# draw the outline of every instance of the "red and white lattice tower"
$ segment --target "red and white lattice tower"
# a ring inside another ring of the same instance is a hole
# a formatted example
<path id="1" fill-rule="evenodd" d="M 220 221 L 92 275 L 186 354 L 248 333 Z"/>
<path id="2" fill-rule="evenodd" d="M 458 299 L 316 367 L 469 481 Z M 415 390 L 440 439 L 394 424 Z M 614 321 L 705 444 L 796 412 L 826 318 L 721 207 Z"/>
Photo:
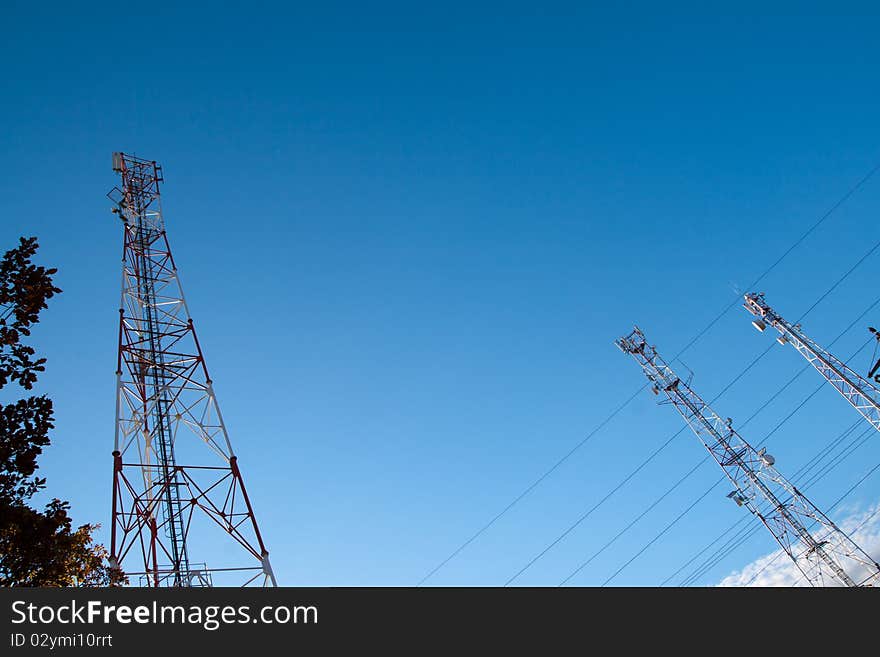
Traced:
<path id="1" fill-rule="evenodd" d="M 119 567 L 134 585 L 148 586 L 277 585 L 232 444 L 224 424 L 167 239 L 160 203 L 161 166 L 121 152 L 113 154 L 113 168 L 121 177 L 121 185 L 108 193 L 123 224 L 122 293 L 120 312 L 117 376 L 116 428 L 113 456 L 111 564 Z M 221 557 L 209 567 L 195 558 L 208 552 Z"/>

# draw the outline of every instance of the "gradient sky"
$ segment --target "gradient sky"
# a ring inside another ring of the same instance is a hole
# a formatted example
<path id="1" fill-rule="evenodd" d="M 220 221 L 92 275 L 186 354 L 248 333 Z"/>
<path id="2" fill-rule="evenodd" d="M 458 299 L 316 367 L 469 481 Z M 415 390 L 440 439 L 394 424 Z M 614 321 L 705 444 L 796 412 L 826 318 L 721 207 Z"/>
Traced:
<path id="1" fill-rule="evenodd" d="M 656 3 L 497 4 L 228 3 L 150 3 L 134 9 L 113 3 L 10 3 L 4 5 L 0 162 L 2 249 L 11 248 L 20 234 L 39 236 L 39 262 L 56 267 L 63 294 L 52 300 L 33 341 L 50 361 L 38 389 L 55 399 L 58 425 L 40 463 L 50 493 L 71 500 L 75 521 L 109 523 L 121 231 L 104 194 L 117 183 L 109 162 L 112 150 L 134 152 L 164 165 L 163 203 L 170 240 L 217 392 L 279 580 L 286 585 L 413 585 L 578 442 L 645 381 L 638 367 L 612 343 L 636 322 L 669 359 L 880 160 L 877 14 L 862 9 L 824 16 L 797 2 L 768 15 L 764 3 L 738 3 L 738 13 L 711 13 L 698 2 L 658 8 Z M 682 425 L 677 412 L 644 393 L 490 529 L 428 581 L 432 584 L 501 585 Z M 880 174 L 870 180 L 760 284 L 769 302 L 792 320 L 801 314 L 879 239 Z M 686 432 L 516 582 L 555 586 L 704 456 L 695 437 Z M 657 585 L 742 514 L 721 489 L 706 498 L 611 583 Z M 700 393 L 710 399 L 773 340 L 752 330 L 746 311 L 735 307 L 682 356 Z M 792 473 L 858 417 L 827 385 L 768 441 L 781 472 Z M 719 474 L 707 463 L 569 584 L 601 584 L 701 493 Z M 809 314 L 803 325 L 819 343 L 828 343 L 877 297 L 878 251 Z M 714 405 L 740 424 L 805 363 L 793 348 L 775 348 Z M 819 506 L 828 505 L 880 460 L 880 439 L 873 439 L 808 492 Z M 799 378 L 742 432 L 756 444 L 821 383 L 812 370 Z M 698 581 L 712 584 L 775 547 L 763 531 Z M 846 357 L 867 339 L 866 325 L 880 323 L 880 308 L 858 323 L 834 350 Z M 880 476 L 874 476 L 847 499 L 854 510 L 880 499 Z M 854 362 L 867 371 L 870 348 Z"/>

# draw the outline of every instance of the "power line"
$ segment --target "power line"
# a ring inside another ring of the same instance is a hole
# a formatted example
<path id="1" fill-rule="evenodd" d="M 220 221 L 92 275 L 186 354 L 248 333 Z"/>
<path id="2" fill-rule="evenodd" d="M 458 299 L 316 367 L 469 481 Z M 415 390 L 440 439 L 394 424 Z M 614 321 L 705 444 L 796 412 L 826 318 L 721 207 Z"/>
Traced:
<path id="1" fill-rule="evenodd" d="M 709 458 L 707 455 L 692 468 L 674 484 L 662 495 L 658 498 L 612 538 L 580 565 L 561 582 L 558 586 L 563 586 L 571 579 L 621 537 L 625 533 L 644 517 L 703 465 Z"/>
<path id="2" fill-rule="evenodd" d="M 645 384 L 628 397 L 624 402 L 613 411 L 582 440 L 539 477 L 487 523 L 460 545 L 420 580 L 417 584 L 419 587 L 490 528 L 502 517 L 563 464 L 598 432 L 612 420 L 648 386 Z M 851 187 L 768 267 L 748 286 L 752 290 L 768 275 L 793 251 L 803 242 L 854 194 L 880 170 L 879 162 Z M 732 308 L 739 303 L 740 297 L 738 293 L 735 298 L 713 319 L 690 340 L 673 358 L 674 360 L 684 354 Z"/>
<path id="3" fill-rule="evenodd" d="M 698 497 L 696 501 L 690 505 L 672 521 L 665 526 L 653 539 L 646 544 L 631 558 L 603 583 L 603 587 L 612 580 L 640 556 L 665 534 L 692 509 L 713 490 L 726 479 L 723 475 L 706 491 Z M 762 444 L 774 433 L 804 405 L 810 399 L 822 389 L 823 385 L 816 389 L 809 395 L 764 438 Z M 870 340 L 864 343 L 851 358 L 855 357 L 859 353 L 869 344 Z"/>
<path id="4" fill-rule="evenodd" d="M 622 530 L 613 538 L 561 582 L 558 586 L 562 586 L 567 582 L 597 557 L 643 517 L 673 491 L 710 458 L 706 455 L 687 473 L 674 484 L 634 520 Z M 741 427 L 745 427 L 759 414 L 766 408 L 803 373 L 808 370 L 809 366 L 803 368 L 790 379 L 745 420 Z M 686 429 L 682 427 L 676 435 Z"/>
<path id="5" fill-rule="evenodd" d="M 659 586 L 664 586 L 702 555 L 725 536 L 747 520 L 749 516 L 743 515 L 734 523 L 723 532 L 719 536 L 698 552 L 662 582 Z M 730 539 L 719 549 L 722 550 L 733 541 L 740 533 L 738 531 L 734 538 Z M 700 567 L 707 562 L 705 560 Z"/>
<path id="6" fill-rule="evenodd" d="M 723 475 L 672 521 L 665 526 L 653 539 L 646 544 L 634 555 L 603 582 L 602 587 L 607 585 L 665 534 L 711 492 L 716 488 L 726 479 Z M 756 526 L 736 547 L 743 543 L 761 528 Z M 879 462 L 869 474 L 862 478 L 859 483 L 863 481 L 880 466 Z M 841 500 L 842 498 L 829 508 L 829 513 Z M 870 434 L 874 431 L 872 427 L 866 433 Z M 814 481 L 803 488 L 808 488 Z M 826 475 L 829 470 L 821 474 Z M 853 488 L 847 492 L 852 492 Z M 865 433 L 861 434 L 864 438 Z"/>
<path id="7" fill-rule="evenodd" d="M 880 468 L 880 462 L 878 462 L 864 475 L 831 505 L 829 512 L 838 505 L 850 494 L 869 477 Z M 854 528 L 850 533 L 854 534 L 858 531 L 880 512 L 880 505 L 878 505 L 873 512 L 863 519 L 861 523 Z M 780 556 L 777 554 L 752 576 L 752 577 L 744 586 L 750 586 L 757 578 L 763 572 Z"/>
<path id="8" fill-rule="evenodd" d="M 795 324 L 799 324 L 805 316 L 811 312 L 822 301 L 841 283 L 870 256 L 880 247 L 880 240 L 878 240 L 843 276 L 842 276 L 815 302 L 810 307 L 806 312 L 802 314 L 800 318 L 795 321 Z"/>
<path id="9" fill-rule="evenodd" d="M 678 436 L 685 431 L 686 427 L 682 427 L 672 435 L 646 459 L 643 461 L 598 502 L 581 516 L 531 560 L 505 582 L 504 587 L 510 584 L 560 542 L 595 511 L 627 483 L 667 447 Z M 772 348 L 772 344 L 762 352 L 723 389 L 712 401 L 716 400 L 720 397 L 768 353 Z"/>
<path id="10" fill-rule="evenodd" d="M 621 537 L 639 521 L 645 516 L 704 464 L 710 459 L 708 455 L 703 458 L 682 477 L 653 502 L 633 520 L 597 551 L 582 563 L 558 585 L 562 586 L 566 583 Z M 790 418 L 814 395 L 822 388 L 820 387 L 799 404 L 781 423 L 764 438 L 764 441 Z M 712 489 L 726 479 L 722 476 L 712 487 Z"/>
<path id="11" fill-rule="evenodd" d="M 588 434 L 585 438 L 576 445 L 521 493 L 502 510 L 480 529 L 463 543 L 419 581 L 416 586 L 420 586 L 493 525 L 512 508 L 566 461 L 581 447 L 618 414 L 649 385 L 646 383 L 629 397 Z"/>
<path id="12" fill-rule="evenodd" d="M 644 547 L 621 566 L 609 577 L 603 582 L 601 586 L 605 586 L 615 578 L 626 568 L 676 524 L 679 520 L 692 510 L 695 506 L 710 494 L 723 480 L 723 478 L 717 481 L 703 493 L 648 543 Z"/>
<path id="13" fill-rule="evenodd" d="M 805 232 L 752 283 L 748 287 L 752 290 L 796 248 L 871 178 L 880 170 L 880 163 L 878 163 L 841 197 Z M 738 293 L 736 298 L 686 345 L 673 359 L 678 357 L 691 346 L 732 308 L 740 302 L 741 297 Z"/>
<path id="14" fill-rule="evenodd" d="M 695 581 L 706 573 L 723 559 L 735 550 L 759 530 L 761 526 L 749 524 L 747 522 L 752 516 L 743 515 L 717 539 L 664 581 L 661 586 L 665 584 L 722 537 L 743 523 L 747 524 L 712 554 L 707 557 L 701 564 L 680 582 L 678 586 L 685 586 Z M 814 456 L 812 460 L 816 460 L 829 452 L 854 431 L 859 423 L 857 422 L 848 428 L 835 440 Z M 796 480 L 800 476 L 802 471 L 810 465 L 808 461 L 795 476 Z M 797 485 L 801 485 L 800 480 Z"/>
<path id="15" fill-rule="evenodd" d="M 812 486 L 823 478 L 851 455 L 859 448 L 867 442 L 873 435 L 873 429 L 869 427 L 858 436 L 827 464 L 823 465 L 819 471 L 811 476 L 805 486 Z"/>
<path id="16" fill-rule="evenodd" d="M 662 582 L 659 586 L 663 586 L 667 583 L 717 542 L 738 525 L 746 521 L 750 516 L 743 516 L 736 522 L 708 545 L 701 550 Z M 871 304 L 857 317 L 839 334 L 829 343 L 829 347 L 834 345 L 860 321 L 880 303 L 880 297 L 879 297 Z M 809 364 L 800 369 L 781 389 L 777 391 L 771 399 L 777 396 L 796 379 L 810 368 Z M 850 430 L 854 430 L 857 425 L 861 423 L 859 419 L 851 425 Z M 757 414 L 752 414 L 742 426 L 744 426 Z M 846 431 L 838 440 L 843 440 L 847 433 Z M 723 545 L 720 549 L 724 549 Z M 795 477 L 800 473 L 798 472 Z"/>
<path id="17" fill-rule="evenodd" d="M 506 582 L 505 586 L 510 584 L 568 535 L 648 463 L 652 460 L 685 429 L 681 428 L 645 461 L 643 462 L 598 503 L 580 517 Z M 560 585 L 568 581 L 610 545 L 626 532 L 693 473 L 707 459 L 704 459 L 655 501 L 633 521 L 622 530 L 608 543 L 572 572 Z M 811 312 L 862 264 L 880 245 L 880 240 L 874 246 L 828 288 L 800 317 L 797 322 L 801 321 Z M 708 404 L 713 404 L 772 349 L 772 343 L 715 396 Z M 821 386 L 812 393 L 766 436 L 765 440 L 774 433 L 820 390 Z M 743 426 L 762 410 L 803 372 L 799 372 L 755 412 L 742 426 Z M 875 302 L 850 324 L 833 342 L 835 342 L 847 332 L 872 308 L 880 302 L 879 298 Z M 712 489 L 723 481 L 723 476 L 701 498 L 706 496 Z M 645 547 L 640 554 L 658 539 L 659 535 Z M 685 515 L 681 514 L 675 522 Z M 860 350 L 867 346 L 867 341 Z M 670 526 L 663 531 L 669 531 Z M 688 510 L 695 506 L 691 505 Z"/>
<path id="18" fill-rule="evenodd" d="M 872 254 L 880 247 L 880 240 L 879 240 L 860 258 L 826 290 L 819 297 L 794 323 L 798 324 L 808 315 L 859 267 Z M 661 533 L 655 537 L 619 569 L 606 581 L 611 581 L 615 577 L 637 558 L 642 554 L 692 509 L 697 505 L 692 503 L 687 509 L 661 531 Z M 820 385 L 775 427 L 764 439 L 765 441 L 771 436 L 815 395 L 824 386 Z M 864 311 L 843 330 L 843 332 L 834 339 L 831 344 L 837 341 L 844 335 L 863 317 L 875 306 L 880 303 L 880 299 L 877 299 Z M 705 492 L 700 496 L 700 500 L 706 497 L 716 486 L 720 485 L 724 478 L 723 476 Z M 590 561 L 597 555 L 594 555 L 586 562 L 577 568 L 565 581 L 567 581 L 578 572 Z M 616 540 L 636 522 L 634 522 L 622 530 L 612 541 Z M 869 338 L 858 350 L 856 354 L 863 350 L 873 338 Z M 709 402 L 710 406 L 721 396 L 720 394 Z M 768 352 L 764 351 L 759 358 L 763 357 Z M 730 383 L 722 392 L 722 394 L 730 387 Z M 675 483 L 673 488 L 678 486 L 681 481 Z M 752 366 L 750 364 L 742 374 Z M 664 498 L 671 490 L 663 494 Z M 657 505 L 653 504 L 650 508 Z M 849 358 L 855 357 L 855 354 Z"/>
<path id="19" fill-rule="evenodd" d="M 648 507 L 587 560 L 581 564 L 558 585 L 562 586 L 566 583 L 591 562 L 621 537 L 650 511 L 654 508 L 710 458 L 706 456 Z M 821 385 L 809 395 L 773 429 L 764 438 L 761 444 L 765 443 L 780 427 L 792 417 L 816 394 L 822 389 Z M 710 487 L 710 492 L 726 479 L 723 475 Z M 675 520 L 675 522 L 681 519 L 684 513 Z M 708 492 L 699 498 L 701 499 L 706 496 Z M 670 524 L 663 533 L 671 527 Z"/>
<path id="20" fill-rule="evenodd" d="M 798 485 L 805 490 L 811 487 L 823 478 L 869 440 L 873 433 L 873 428 L 869 427 L 847 445 L 828 463 L 824 465 L 820 471 L 812 475 L 804 481 L 799 481 Z M 755 525 L 746 528 L 745 536 L 743 531 L 738 532 L 739 540 L 734 544 L 735 538 L 730 540 L 721 549 L 708 559 L 695 571 L 682 581 L 680 585 L 687 585 L 695 581 L 759 531 L 761 526 Z M 806 477 L 810 470 L 814 468 L 860 425 L 862 421 L 858 420 L 853 424 L 849 426 L 840 436 L 824 448 L 802 467 L 795 476 L 802 480 Z M 751 516 L 744 516 L 740 521 L 748 520 Z"/>
<path id="21" fill-rule="evenodd" d="M 706 560 L 693 572 L 680 583 L 682 587 L 693 583 L 705 574 L 727 556 L 737 549 L 760 531 L 761 526 L 756 524 L 749 524 L 744 530 L 740 530 L 735 537 L 731 539 L 723 546 Z M 797 483 L 803 490 L 807 490 L 829 473 L 859 448 L 866 443 L 874 430 L 870 428 L 861 434 L 819 472 L 815 474 L 806 481 Z M 855 426 L 851 426 L 837 439 L 812 458 L 813 463 L 802 467 L 801 470 L 807 470 L 819 463 L 824 452 L 828 452 L 848 435 L 854 431 Z M 750 520 L 751 516 L 743 516 L 737 523 Z M 861 424 L 858 420 L 855 425 Z"/>

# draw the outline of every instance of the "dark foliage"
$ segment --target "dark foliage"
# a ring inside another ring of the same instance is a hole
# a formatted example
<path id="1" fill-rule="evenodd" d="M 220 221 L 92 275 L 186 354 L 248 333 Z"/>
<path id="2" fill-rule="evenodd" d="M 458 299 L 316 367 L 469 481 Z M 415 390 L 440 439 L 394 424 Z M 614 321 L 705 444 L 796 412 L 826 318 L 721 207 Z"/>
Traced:
<path id="1" fill-rule="evenodd" d="M 46 480 L 36 476 L 37 458 L 50 443 L 49 432 L 54 428 L 52 401 L 44 395 L 27 397 L 0 407 L 0 586 L 105 586 L 121 583 L 121 574 L 107 565 L 105 548 L 93 543 L 92 532 L 99 526 L 87 524 L 74 529 L 67 502 L 54 498 L 41 512 L 28 505 L 30 498 L 45 487 Z M 0 263 L 0 390 L 11 383 L 17 383 L 27 391 L 32 389 L 39 373 L 44 372 L 46 359 L 37 357 L 34 348 L 21 341 L 29 335 L 48 299 L 61 292 L 52 282 L 56 270 L 34 265 L 31 260 L 38 248 L 37 239 L 21 238 L 19 246 L 7 252 Z"/>

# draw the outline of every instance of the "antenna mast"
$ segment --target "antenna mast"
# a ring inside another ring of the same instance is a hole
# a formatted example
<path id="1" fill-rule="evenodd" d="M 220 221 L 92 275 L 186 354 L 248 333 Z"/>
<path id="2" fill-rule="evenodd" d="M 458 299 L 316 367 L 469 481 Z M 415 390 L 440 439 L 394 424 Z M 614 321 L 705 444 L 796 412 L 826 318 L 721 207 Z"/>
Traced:
<path id="1" fill-rule="evenodd" d="M 743 296 L 745 300 L 744 307 L 757 318 L 751 324 L 762 333 L 769 324 L 781 334 L 776 339 L 782 346 L 790 342 L 795 348 L 875 429 L 880 430 L 880 391 L 868 380 L 857 373 L 842 361 L 807 337 L 799 324 L 793 325 L 782 317 L 765 302 L 763 294 L 749 293 Z"/>
<path id="2" fill-rule="evenodd" d="M 880 565 L 866 553 L 844 532 L 774 468 L 775 459 L 763 448 L 756 450 L 732 428 L 732 420 L 719 417 L 686 382 L 681 380 L 655 349 L 647 344 L 644 334 L 636 327 L 630 334 L 615 341 L 619 348 L 634 358 L 653 385 L 652 390 L 656 395 L 662 391 L 679 412 L 735 488 L 728 496 L 740 506 L 744 506 L 758 518 L 812 586 L 839 585 L 851 587 L 869 585 L 880 575 Z M 811 534 L 807 525 L 815 526 Z"/>
<path id="3" fill-rule="evenodd" d="M 113 170 L 121 176 L 121 185 L 108 193 L 123 226 L 122 293 L 120 308 L 117 372 L 116 428 L 113 455 L 113 487 L 110 561 L 127 575 L 132 585 L 185 587 L 242 584 L 276 585 L 275 577 L 213 389 L 167 239 L 160 201 L 161 167 L 154 162 L 122 153 L 113 153 Z M 225 543 L 230 562 L 212 567 L 194 561 L 194 555 L 211 545 Z"/>

